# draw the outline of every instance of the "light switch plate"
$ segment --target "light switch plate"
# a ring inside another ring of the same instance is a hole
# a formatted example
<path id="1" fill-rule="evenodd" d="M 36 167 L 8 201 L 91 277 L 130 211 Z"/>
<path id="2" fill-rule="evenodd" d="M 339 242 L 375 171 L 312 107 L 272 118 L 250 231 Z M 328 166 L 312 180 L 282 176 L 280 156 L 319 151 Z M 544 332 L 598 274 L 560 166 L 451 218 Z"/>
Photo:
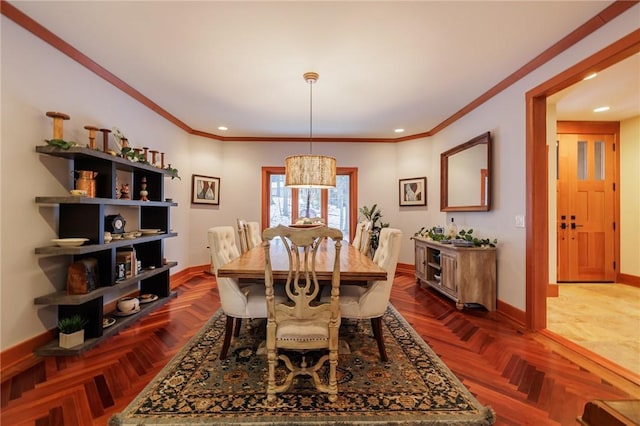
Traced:
<path id="1" fill-rule="evenodd" d="M 524 215 L 516 215 L 515 218 L 515 227 L 520 228 L 524 228 L 525 226 L 525 219 Z"/>

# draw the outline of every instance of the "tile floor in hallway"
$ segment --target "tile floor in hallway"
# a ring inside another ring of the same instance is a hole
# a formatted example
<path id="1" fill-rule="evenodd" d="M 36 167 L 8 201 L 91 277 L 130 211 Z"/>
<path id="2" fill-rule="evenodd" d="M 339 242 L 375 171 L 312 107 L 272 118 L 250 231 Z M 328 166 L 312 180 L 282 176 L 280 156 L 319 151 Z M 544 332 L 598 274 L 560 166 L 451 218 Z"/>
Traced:
<path id="1" fill-rule="evenodd" d="M 640 288 L 622 284 L 600 283 L 572 284 L 559 284 L 559 297 L 547 297 L 547 329 L 607 359 L 636 374 L 640 374 Z"/>

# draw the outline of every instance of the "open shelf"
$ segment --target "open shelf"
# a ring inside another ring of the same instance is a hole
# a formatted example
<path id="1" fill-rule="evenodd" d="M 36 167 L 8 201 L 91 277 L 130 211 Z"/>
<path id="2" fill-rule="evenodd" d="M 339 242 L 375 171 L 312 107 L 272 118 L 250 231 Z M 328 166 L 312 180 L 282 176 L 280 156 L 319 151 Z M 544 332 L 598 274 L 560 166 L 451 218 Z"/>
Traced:
<path id="1" fill-rule="evenodd" d="M 103 329 L 102 337 L 86 338 L 83 344 L 70 348 L 63 348 L 58 345 L 58 340 L 54 340 L 36 349 L 35 354 L 42 356 L 75 356 L 95 346 L 106 338 L 115 334 L 132 323 L 138 320 L 177 296 L 177 292 L 171 292 L 168 297 L 164 297 L 150 303 L 140 305 L 140 312 L 126 317 L 120 317 L 112 316 L 116 319 L 116 323 L 109 327 Z M 105 316 L 111 316 L 108 312 Z"/>

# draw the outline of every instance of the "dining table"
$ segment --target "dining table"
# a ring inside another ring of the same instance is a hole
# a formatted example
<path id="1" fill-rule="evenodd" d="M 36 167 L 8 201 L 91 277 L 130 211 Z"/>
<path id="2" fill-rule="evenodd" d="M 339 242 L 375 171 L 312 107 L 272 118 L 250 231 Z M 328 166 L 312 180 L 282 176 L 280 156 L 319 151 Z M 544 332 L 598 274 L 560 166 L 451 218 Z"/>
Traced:
<path id="1" fill-rule="evenodd" d="M 340 274 L 341 284 L 365 284 L 369 281 L 387 280 L 387 271 L 373 262 L 371 258 L 352 245 L 347 241 L 342 241 L 340 253 Z M 263 280 L 265 275 L 265 255 L 263 246 L 259 245 L 242 254 L 237 258 L 217 269 L 217 276 L 235 278 L 241 280 Z M 286 280 L 289 272 L 289 258 L 284 243 L 279 239 L 273 239 L 270 245 L 270 254 L 273 276 L 274 280 Z M 326 239 L 321 242 L 316 259 L 316 272 L 319 281 L 330 281 L 333 269 L 334 240 Z"/>

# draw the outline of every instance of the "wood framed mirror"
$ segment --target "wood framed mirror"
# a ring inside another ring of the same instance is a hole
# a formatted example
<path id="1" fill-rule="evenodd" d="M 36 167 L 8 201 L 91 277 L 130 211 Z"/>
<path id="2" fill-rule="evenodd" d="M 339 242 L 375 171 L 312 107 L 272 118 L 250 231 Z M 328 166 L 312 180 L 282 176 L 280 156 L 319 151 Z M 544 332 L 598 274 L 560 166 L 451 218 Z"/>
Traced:
<path id="1" fill-rule="evenodd" d="M 441 184 L 440 211 L 489 211 L 491 203 L 491 136 L 489 131 L 441 154 Z"/>

